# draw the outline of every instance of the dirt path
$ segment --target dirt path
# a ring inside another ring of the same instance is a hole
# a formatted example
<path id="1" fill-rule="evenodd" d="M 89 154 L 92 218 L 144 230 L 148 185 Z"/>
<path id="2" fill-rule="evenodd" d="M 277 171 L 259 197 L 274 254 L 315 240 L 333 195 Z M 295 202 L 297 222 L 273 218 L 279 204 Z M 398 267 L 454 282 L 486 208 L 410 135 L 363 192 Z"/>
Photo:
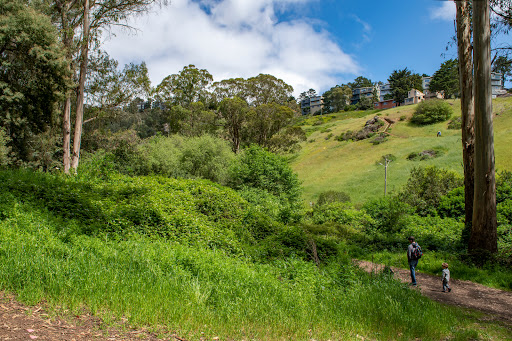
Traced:
<path id="1" fill-rule="evenodd" d="M 41 306 L 28 307 L 17 302 L 14 297 L 7 295 L 3 292 L 0 292 L 0 340 L 4 341 L 25 340 L 50 341 L 133 341 L 140 341 L 145 340 L 150 341 L 181 340 L 180 338 L 171 336 L 170 338 L 159 338 L 154 334 L 144 330 L 124 330 L 124 328 L 105 328 L 104 324 L 97 318 L 86 313 L 66 319 L 52 319 L 44 310 Z"/>
<path id="2" fill-rule="evenodd" d="M 512 327 L 512 292 L 491 288 L 475 283 L 468 281 L 457 280 L 452 278 L 450 281 L 451 293 L 442 293 L 442 283 L 440 277 L 422 273 L 416 270 L 417 288 L 425 296 L 431 299 L 442 303 L 475 310 L 485 313 L 487 318 L 504 322 Z M 360 267 L 369 272 L 381 272 L 385 266 L 365 261 L 357 261 Z M 406 283 L 411 282 L 409 270 L 391 267 L 395 277 Z"/>

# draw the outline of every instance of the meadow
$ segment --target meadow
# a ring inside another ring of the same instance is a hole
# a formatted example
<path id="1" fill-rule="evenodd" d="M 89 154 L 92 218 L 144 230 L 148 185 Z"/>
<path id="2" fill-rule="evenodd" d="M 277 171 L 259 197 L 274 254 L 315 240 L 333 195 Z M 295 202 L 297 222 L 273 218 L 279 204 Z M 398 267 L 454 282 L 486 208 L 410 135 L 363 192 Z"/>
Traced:
<path id="1" fill-rule="evenodd" d="M 424 126 L 418 126 L 408 122 L 417 105 L 404 106 L 380 111 L 361 112 L 357 115 L 343 112 L 309 118 L 300 124 L 308 133 L 308 140 L 303 145 L 303 149 L 291 159 L 291 166 L 302 182 L 304 190 L 303 196 L 305 203 L 316 202 L 320 193 L 329 190 L 343 191 L 350 194 L 353 203 L 359 203 L 382 196 L 384 192 L 384 167 L 378 163 L 382 156 L 392 154 L 397 158 L 388 167 L 387 192 L 397 192 L 406 182 L 411 169 L 418 166 L 434 165 L 463 174 L 462 161 L 461 130 L 448 128 L 449 122 L 460 117 L 460 100 L 447 100 L 454 110 L 453 116 L 450 120 Z M 512 157 L 509 146 L 512 141 L 512 101 L 508 98 L 498 98 L 493 100 L 496 170 L 512 170 Z M 392 119 L 395 123 L 386 131 L 390 134 L 386 142 L 376 145 L 372 144 L 370 139 L 358 141 L 337 141 L 336 137 L 349 130 L 354 131 L 361 129 L 367 121 L 375 116 Z M 426 150 L 438 150 L 442 152 L 441 156 L 427 160 L 407 160 L 408 154 L 421 152 Z M 441 131 L 441 137 L 437 137 L 437 131 Z"/>

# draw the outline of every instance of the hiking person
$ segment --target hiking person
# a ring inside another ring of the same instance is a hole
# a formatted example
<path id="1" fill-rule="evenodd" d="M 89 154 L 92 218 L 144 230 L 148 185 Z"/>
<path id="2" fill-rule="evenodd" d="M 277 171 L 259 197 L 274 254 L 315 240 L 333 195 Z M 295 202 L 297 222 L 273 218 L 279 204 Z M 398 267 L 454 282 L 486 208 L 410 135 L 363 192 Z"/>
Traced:
<path id="1" fill-rule="evenodd" d="M 415 273 L 416 266 L 418 265 L 418 261 L 421 256 L 422 256 L 422 252 L 420 247 L 415 241 L 415 237 L 411 236 L 407 238 L 410 243 L 408 247 L 407 252 L 408 261 L 410 268 L 411 281 L 411 285 L 416 286 L 417 284 Z"/>
<path id="2" fill-rule="evenodd" d="M 448 268 L 449 267 L 447 263 L 446 262 L 442 264 L 443 269 L 442 272 L 442 276 L 443 292 L 447 292 L 445 291 L 451 292 L 451 289 L 449 285 L 450 276 L 450 272 Z"/>

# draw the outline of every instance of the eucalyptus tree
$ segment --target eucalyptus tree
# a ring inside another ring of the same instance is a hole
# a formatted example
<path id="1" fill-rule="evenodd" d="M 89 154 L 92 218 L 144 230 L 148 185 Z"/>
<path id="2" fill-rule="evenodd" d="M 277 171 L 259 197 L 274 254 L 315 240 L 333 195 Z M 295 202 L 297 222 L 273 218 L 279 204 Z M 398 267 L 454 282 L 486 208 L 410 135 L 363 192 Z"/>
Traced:
<path id="1" fill-rule="evenodd" d="M 488 1 L 473 1 L 473 38 L 474 78 L 475 124 L 475 174 L 472 228 L 468 246 L 469 251 L 473 253 L 487 252 L 494 253 L 498 252 L 497 240 L 496 191 L 492 114 L 491 62 L 490 35 L 490 7 Z"/>
<path id="2" fill-rule="evenodd" d="M 475 142 L 474 119 L 473 77 L 473 67 L 471 35 L 471 3 L 467 1 L 455 1 L 456 5 L 456 23 L 458 54 L 458 63 L 461 104 L 462 140 L 464 177 L 465 211 L 465 228 L 463 234 L 463 240 L 467 244 L 472 225 L 473 206 L 474 196 L 474 154 Z"/>
<path id="3" fill-rule="evenodd" d="M 219 112 L 224 121 L 224 125 L 225 133 L 231 142 L 233 152 L 238 153 L 242 142 L 242 132 L 246 125 L 248 119 L 249 107 L 246 101 L 238 97 L 231 98 L 224 98 L 220 104 L 219 108 Z"/>
<path id="4" fill-rule="evenodd" d="M 285 81 L 269 74 L 259 74 L 258 76 L 247 79 L 248 98 L 247 99 L 250 105 L 255 106 L 266 104 L 276 103 L 282 105 L 286 105 L 293 91 L 293 87 L 285 82 Z"/>
<path id="5" fill-rule="evenodd" d="M 208 91 L 210 85 L 213 81 L 213 76 L 205 69 L 199 69 L 194 65 L 191 64 L 184 67 L 179 73 L 170 75 L 164 78 L 161 83 L 157 86 L 156 91 L 159 97 L 162 101 L 171 105 L 179 105 L 186 108 L 195 102 L 201 102 L 206 103 L 209 99 L 210 95 Z"/>
<path id="6" fill-rule="evenodd" d="M 271 138 L 290 123 L 295 114 L 288 106 L 275 103 L 271 103 L 269 104 L 265 104 L 259 105 L 252 109 L 248 115 L 247 130 L 248 141 L 259 145 L 263 147 L 268 147 Z"/>
<path id="7" fill-rule="evenodd" d="M 129 104 L 137 98 L 146 99 L 150 98 L 152 91 L 151 82 L 149 76 L 148 69 L 144 61 L 139 64 L 130 63 L 126 65 L 120 70 L 118 62 L 110 57 L 107 53 L 98 50 L 97 53 L 91 56 L 89 64 L 88 78 L 85 86 L 85 90 L 88 99 L 87 103 L 97 109 L 98 114 L 88 118 L 84 123 L 97 119 L 100 115 L 104 116 L 108 116 L 110 111 L 123 107 Z"/>
<path id="8" fill-rule="evenodd" d="M 71 70 L 75 75 L 74 79 L 78 80 L 75 89 L 75 93 L 77 97 L 76 110 L 76 117 L 72 158 L 71 165 L 76 172 L 78 165 L 80 153 L 80 141 L 82 132 L 84 91 L 86 79 L 90 47 L 97 48 L 100 44 L 100 37 L 103 31 L 117 25 L 129 27 L 127 21 L 131 16 L 149 11 L 156 3 L 167 4 L 166 0 L 40 0 L 47 6 L 49 12 L 60 31 L 61 37 Z M 65 101 L 63 115 L 63 127 L 64 171 L 68 174 L 70 167 L 70 144 L 71 124 L 70 117 L 72 92 L 69 92 Z"/>
<path id="9" fill-rule="evenodd" d="M 323 94 L 324 100 L 324 105 L 328 112 L 338 112 L 343 110 L 350 103 L 350 99 L 352 95 L 352 89 L 347 85 L 336 85 L 336 86 L 327 91 Z"/>

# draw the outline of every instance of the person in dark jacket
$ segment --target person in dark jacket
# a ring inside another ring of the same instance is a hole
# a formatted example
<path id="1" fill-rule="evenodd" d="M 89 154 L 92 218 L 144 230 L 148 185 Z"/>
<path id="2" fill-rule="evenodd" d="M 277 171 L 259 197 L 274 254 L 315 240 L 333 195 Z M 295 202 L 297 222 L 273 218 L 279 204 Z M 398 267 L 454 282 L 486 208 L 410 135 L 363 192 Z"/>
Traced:
<path id="1" fill-rule="evenodd" d="M 416 286 L 417 284 L 415 273 L 415 270 L 418 264 L 418 260 L 414 255 L 413 250 L 414 252 L 414 248 L 418 247 L 418 245 L 415 241 L 415 238 L 411 235 L 408 239 L 410 243 L 408 247 L 407 252 L 408 261 L 410 268 L 411 281 L 411 285 Z"/>

